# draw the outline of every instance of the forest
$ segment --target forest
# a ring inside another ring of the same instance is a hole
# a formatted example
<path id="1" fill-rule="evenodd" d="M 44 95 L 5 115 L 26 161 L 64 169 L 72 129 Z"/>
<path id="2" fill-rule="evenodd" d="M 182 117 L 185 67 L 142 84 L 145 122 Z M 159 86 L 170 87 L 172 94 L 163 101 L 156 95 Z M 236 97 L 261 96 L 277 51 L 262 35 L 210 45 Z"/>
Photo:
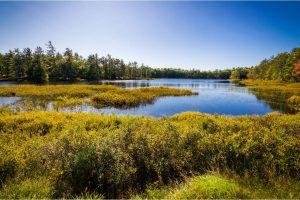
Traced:
<path id="1" fill-rule="evenodd" d="M 235 79 L 243 79 L 266 80 L 273 80 L 289 82 L 300 82 L 300 47 L 297 48 L 295 48 L 290 52 L 279 53 L 279 54 L 268 59 L 264 59 L 261 63 L 254 67 L 248 67 L 234 68 L 232 69 L 230 78 Z"/>
<path id="2" fill-rule="evenodd" d="M 281 53 L 268 59 L 265 59 L 256 66 L 248 67 L 238 67 L 231 69 L 209 71 L 176 69 L 177 68 L 152 68 L 144 64 L 139 65 L 136 61 L 126 63 L 121 59 L 114 58 L 110 55 L 100 57 L 96 54 L 89 55 L 87 59 L 84 58 L 77 53 L 73 53 L 71 49 L 67 48 L 63 53 L 57 52 L 51 41 L 46 44 L 46 51 L 38 46 L 34 51 L 28 48 L 21 50 L 17 48 L 4 54 L 0 54 L 0 80 L 11 80 L 20 81 L 39 82 L 65 80 L 78 80 L 82 79 L 90 81 L 105 80 L 118 80 L 141 79 L 164 78 L 188 78 L 211 79 L 246 79 L 269 80 L 275 80 L 291 82 L 296 82 L 300 81 L 300 47 L 294 49 L 290 52 Z"/>
<path id="3" fill-rule="evenodd" d="M 202 71 L 198 70 L 187 70 L 171 68 L 151 68 L 143 64 L 140 65 L 136 62 L 125 63 L 122 59 L 118 59 L 114 58 L 110 55 L 100 57 L 98 54 L 89 55 L 87 59 L 84 58 L 77 53 L 73 53 L 72 49 L 66 48 L 64 53 L 57 52 L 51 41 L 49 41 L 46 46 L 46 50 L 44 50 L 40 47 L 37 47 L 34 51 L 29 48 L 26 48 L 22 50 L 18 49 L 10 50 L 8 53 L 0 54 L 0 80 L 12 80 L 19 81 L 40 82 L 64 80 L 77 80 L 83 79 L 91 81 L 104 80 L 117 80 L 140 79 L 163 78 L 201 78 L 205 79 L 210 78 L 216 79 L 218 78 L 227 79 L 230 77 L 231 71 L 227 70 Z"/>

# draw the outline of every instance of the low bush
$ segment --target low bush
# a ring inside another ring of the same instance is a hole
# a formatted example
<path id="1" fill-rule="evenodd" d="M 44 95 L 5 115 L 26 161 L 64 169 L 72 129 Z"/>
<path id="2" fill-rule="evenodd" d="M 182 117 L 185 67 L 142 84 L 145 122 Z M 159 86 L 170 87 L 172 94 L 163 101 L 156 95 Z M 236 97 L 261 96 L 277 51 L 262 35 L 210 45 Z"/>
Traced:
<path id="1" fill-rule="evenodd" d="M 153 102 L 157 97 L 166 96 L 182 96 L 193 95 L 198 94 L 188 90 L 183 90 L 161 87 L 157 87 L 159 88 L 143 88 L 131 90 L 116 90 L 110 91 L 103 93 L 97 94 L 91 98 L 94 106 L 99 108 L 104 107 L 111 107 L 124 108 L 133 107 L 145 104 L 153 103 Z"/>
<path id="2" fill-rule="evenodd" d="M 52 192 L 47 193 L 49 198 L 71 198 L 87 194 L 99 194 L 106 198 L 127 198 L 132 195 L 146 191 L 149 186 L 154 184 L 158 187 L 170 184 L 175 181 L 179 181 L 194 174 L 202 174 L 208 171 L 233 171 L 240 176 L 252 176 L 268 182 L 275 177 L 285 177 L 299 182 L 300 176 L 300 115 L 281 115 L 274 113 L 260 117 L 256 116 L 245 116 L 237 117 L 219 116 L 196 113 L 184 113 L 170 117 L 161 118 L 89 114 L 85 113 L 67 113 L 34 111 L 17 113 L 3 112 L 0 118 L 0 146 L 1 150 L 0 165 L 0 171 L 10 175 L 1 179 L 3 183 L 0 192 L 5 199 L 10 197 L 7 187 L 12 188 L 19 184 L 23 184 L 26 189 L 31 190 L 23 180 L 36 180 L 32 177 L 44 177 L 48 182 Z M 216 183 L 225 181 L 225 187 L 241 198 L 234 185 L 229 182 L 216 178 Z M 198 185 L 205 184 L 202 178 L 194 183 Z M 223 196 L 225 198 L 227 194 L 220 191 L 220 196 L 212 196 L 216 198 Z M 209 193 L 202 198 L 210 198 Z M 228 198 L 236 198 L 229 193 Z"/>
<path id="3" fill-rule="evenodd" d="M 53 104 L 54 108 L 56 109 L 68 107 L 69 108 L 73 108 L 77 106 L 82 105 L 84 104 L 84 100 L 81 98 L 71 97 L 61 96 L 57 98 L 56 99 Z"/>
<path id="4" fill-rule="evenodd" d="M 293 96 L 288 99 L 288 103 L 291 107 L 293 109 L 298 112 L 300 112 L 300 96 L 297 96 L 295 95 Z"/>

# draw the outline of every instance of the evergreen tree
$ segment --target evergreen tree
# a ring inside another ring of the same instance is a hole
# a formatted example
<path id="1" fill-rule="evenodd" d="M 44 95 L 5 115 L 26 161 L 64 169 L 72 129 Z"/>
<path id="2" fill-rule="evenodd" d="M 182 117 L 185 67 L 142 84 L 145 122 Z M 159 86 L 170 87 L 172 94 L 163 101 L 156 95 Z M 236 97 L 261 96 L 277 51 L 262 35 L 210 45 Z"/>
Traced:
<path id="1" fill-rule="evenodd" d="M 100 69 L 99 64 L 98 55 L 96 54 L 94 55 L 90 55 L 87 60 L 87 64 L 88 68 L 87 77 L 88 80 L 99 80 L 101 75 L 100 73 Z"/>
<path id="2" fill-rule="evenodd" d="M 50 77 L 53 77 L 51 76 L 56 74 L 52 73 L 55 71 L 57 67 L 56 56 L 56 50 L 51 41 L 49 41 L 46 45 L 47 49 L 47 52 L 45 61 L 46 69 L 49 74 Z"/>
<path id="3" fill-rule="evenodd" d="M 4 67 L 3 62 L 4 57 L 0 52 L 0 80 L 3 76 L 3 71 Z"/>
<path id="4" fill-rule="evenodd" d="M 64 53 L 64 61 L 61 66 L 62 74 L 63 79 L 67 80 L 71 79 L 75 79 L 77 76 L 78 70 L 78 66 L 76 62 L 74 61 L 74 57 L 72 52 L 73 51 L 68 48 L 66 48 L 66 51 Z"/>
<path id="5" fill-rule="evenodd" d="M 9 53 L 5 54 L 3 61 L 3 74 L 4 78 L 9 79 L 13 79 L 15 74 L 14 73 L 14 55 L 12 51 L 10 49 Z"/>
<path id="6" fill-rule="evenodd" d="M 22 56 L 19 50 L 20 49 L 15 49 L 14 52 L 13 62 L 14 70 L 14 79 L 20 80 L 21 79 L 25 78 L 25 68 L 24 68 Z"/>
<path id="7" fill-rule="evenodd" d="M 34 51 L 33 63 L 32 61 L 33 75 L 32 80 L 35 82 L 41 83 L 47 81 L 48 81 L 48 76 L 46 70 L 45 64 L 43 58 L 43 52 L 41 47 L 37 47 L 35 53 Z"/>

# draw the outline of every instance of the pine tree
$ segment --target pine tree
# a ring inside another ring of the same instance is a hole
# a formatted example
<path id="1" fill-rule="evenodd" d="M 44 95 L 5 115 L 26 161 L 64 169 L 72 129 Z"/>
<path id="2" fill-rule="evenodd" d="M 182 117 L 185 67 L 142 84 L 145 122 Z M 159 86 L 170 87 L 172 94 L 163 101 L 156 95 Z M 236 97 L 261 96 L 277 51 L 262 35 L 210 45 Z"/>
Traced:
<path id="1" fill-rule="evenodd" d="M 22 56 L 23 64 L 25 72 L 25 75 L 28 81 L 32 80 L 33 74 L 32 61 L 33 57 L 32 56 L 32 52 L 30 48 L 25 48 L 23 51 Z"/>
<path id="2" fill-rule="evenodd" d="M 64 53 L 64 61 L 61 66 L 62 73 L 63 79 L 67 80 L 71 79 L 75 79 L 77 76 L 79 69 L 78 71 L 78 66 L 74 59 L 74 57 L 72 51 L 68 47 Z"/>
<path id="3" fill-rule="evenodd" d="M 46 69 L 49 75 L 50 76 L 52 77 L 53 76 L 53 72 L 56 71 L 57 66 L 56 55 L 56 50 L 51 41 L 50 41 L 46 44 L 47 48 L 47 52 L 45 61 Z"/>
<path id="4" fill-rule="evenodd" d="M 100 78 L 100 72 L 98 56 L 97 54 L 95 55 L 90 55 L 87 60 L 87 64 L 88 68 L 87 77 L 88 80 L 99 80 Z"/>
<path id="5" fill-rule="evenodd" d="M 25 68 L 24 68 L 22 56 L 19 50 L 20 49 L 15 49 L 14 52 L 13 64 L 14 68 L 14 76 L 13 78 L 17 80 L 23 79 L 25 76 Z"/>
<path id="6" fill-rule="evenodd" d="M 41 83 L 46 81 L 48 80 L 48 76 L 46 70 L 43 58 L 43 52 L 41 47 L 37 47 L 35 52 L 32 64 L 33 72 L 33 76 L 32 80 L 35 82 Z"/>

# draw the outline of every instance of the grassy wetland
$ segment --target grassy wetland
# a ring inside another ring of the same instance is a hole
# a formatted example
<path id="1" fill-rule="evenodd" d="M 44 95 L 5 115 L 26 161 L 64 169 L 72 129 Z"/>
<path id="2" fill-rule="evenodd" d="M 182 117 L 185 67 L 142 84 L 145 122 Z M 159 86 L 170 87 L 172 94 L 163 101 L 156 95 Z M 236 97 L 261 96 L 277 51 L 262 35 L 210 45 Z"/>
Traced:
<path id="1" fill-rule="evenodd" d="M 0 168 L 0 198 L 158 198 L 169 198 L 173 199 L 190 198 L 298 198 L 300 194 L 299 175 L 300 133 L 300 115 L 280 115 L 275 113 L 266 115 L 262 117 L 256 116 L 229 117 L 195 113 L 184 113 L 169 117 L 161 118 L 90 114 L 86 113 L 64 113 L 52 111 L 13 112 L 7 109 L 2 108 L 0 116 L 0 141 L 1 145 Z"/>
<path id="2" fill-rule="evenodd" d="M 111 107 L 125 109 L 153 103 L 161 97 L 176 96 L 174 97 L 200 95 L 194 90 L 160 87 L 147 87 L 127 89 L 111 85 L 78 85 L 17 85 L 0 87 L 0 97 L 21 97 L 17 105 L 21 108 L 5 106 L 0 109 L 0 198 L 98 198 L 164 199 L 251 198 L 298 198 L 300 194 L 300 115 L 272 113 L 261 116 L 233 116 L 204 114 L 197 112 L 187 112 L 167 117 L 158 118 L 141 116 L 126 116 L 83 113 L 59 112 L 59 108 L 70 107 L 87 104 L 100 108 Z M 284 96 L 286 103 L 296 109 L 299 104 L 298 93 L 300 85 L 276 82 L 252 81 L 240 81 L 251 91 L 263 91 L 289 92 Z M 51 102 L 56 110 L 40 109 Z"/>
<path id="3" fill-rule="evenodd" d="M 181 96 L 198 95 L 198 93 L 185 89 L 179 89 L 163 87 L 141 88 L 129 90 L 111 85 L 18 85 L 14 86 L 0 86 L 0 97 L 22 97 L 22 101 L 17 103 L 23 108 L 31 110 L 41 108 L 35 105 L 45 106 L 52 101 L 54 108 L 74 107 L 78 105 L 88 104 L 98 108 L 108 107 L 125 108 L 136 107 L 142 105 L 153 103 L 158 97 L 169 96 Z"/>
<path id="4" fill-rule="evenodd" d="M 300 49 L 299 45 L 300 25 L 300 2 L 229 2 L 173 1 L 145 2 L 127 1 L 121 2 L 99 1 L 0 2 L 0 199 L 208 199 L 300 199 Z M 45 39 L 49 40 L 45 45 L 40 43 Z M 258 62 L 264 55 L 269 57 Z"/>
<path id="5" fill-rule="evenodd" d="M 261 80 L 256 80 L 249 79 L 245 80 L 237 81 L 241 84 L 247 86 L 250 90 L 251 91 L 259 97 L 260 97 L 267 100 L 275 101 L 279 98 L 283 98 L 289 108 L 290 109 L 296 113 L 300 112 L 300 83 L 296 82 L 271 81 Z M 271 93 L 275 94 L 273 97 L 269 95 Z"/>
<path id="6" fill-rule="evenodd" d="M 168 96 L 189 96 L 198 94 L 192 90 L 163 87 L 150 87 L 131 89 L 126 89 L 111 85 L 15 85 L 13 86 L 0 86 L 0 97 L 20 97 L 18 104 L 22 110 L 3 106 L 0 111 L 0 198 L 121 198 L 144 199 L 195 199 L 218 198 L 298 198 L 300 194 L 300 159 L 300 115 L 282 115 L 274 112 L 263 116 L 238 116 L 212 115 L 193 112 L 187 112 L 167 117 L 158 118 L 139 116 L 126 116 L 83 113 L 69 113 L 41 109 L 37 105 L 44 106 L 51 102 L 55 108 L 72 107 L 85 104 L 89 104 L 95 107 L 112 107 L 125 109 L 152 103 L 159 97 Z M 297 96 L 298 84 L 293 84 L 293 89 L 287 84 L 280 84 L 273 82 L 244 81 L 240 84 L 247 84 L 249 89 L 256 88 L 271 90 L 286 91 L 287 86 L 291 92 L 286 101 L 295 108 L 299 105 Z"/>

